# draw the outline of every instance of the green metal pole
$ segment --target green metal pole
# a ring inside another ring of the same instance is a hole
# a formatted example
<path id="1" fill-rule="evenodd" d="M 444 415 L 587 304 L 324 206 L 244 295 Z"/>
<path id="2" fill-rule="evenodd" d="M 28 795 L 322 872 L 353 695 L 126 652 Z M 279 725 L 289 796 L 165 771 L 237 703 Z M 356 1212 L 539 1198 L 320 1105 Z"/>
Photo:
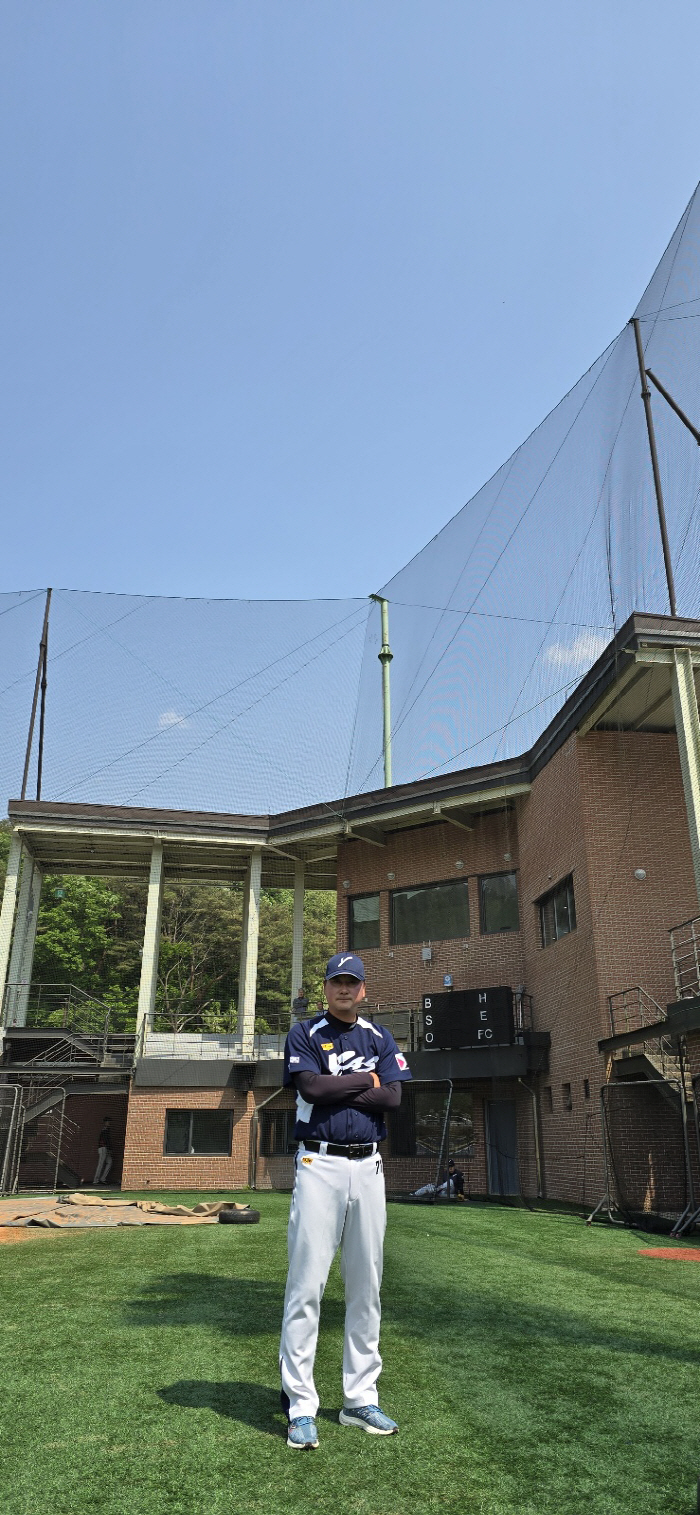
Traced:
<path id="1" fill-rule="evenodd" d="M 388 601 L 377 595 L 369 596 L 381 606 L 381 617 L 382 644 L 378 656 L 382 666 L 383 728 L 384 786 L 391 787 L 392 782 L 390 665 L 393 655 L 389 643 Z"/>

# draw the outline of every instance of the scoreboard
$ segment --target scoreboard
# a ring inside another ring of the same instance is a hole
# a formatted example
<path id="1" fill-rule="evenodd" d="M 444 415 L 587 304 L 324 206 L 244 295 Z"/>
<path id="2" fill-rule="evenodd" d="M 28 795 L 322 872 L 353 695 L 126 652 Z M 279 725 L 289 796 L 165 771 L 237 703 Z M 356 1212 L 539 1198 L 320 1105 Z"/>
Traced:
<path id="1" fill-rule="evenodd" d="M 456 1049 L 512 1045 L 514 1040 L 513 992 L 510 987 L 501 986 L 474 990 L 454 991 L 423 996 L 423 1048 L 428 1049 Z"/>

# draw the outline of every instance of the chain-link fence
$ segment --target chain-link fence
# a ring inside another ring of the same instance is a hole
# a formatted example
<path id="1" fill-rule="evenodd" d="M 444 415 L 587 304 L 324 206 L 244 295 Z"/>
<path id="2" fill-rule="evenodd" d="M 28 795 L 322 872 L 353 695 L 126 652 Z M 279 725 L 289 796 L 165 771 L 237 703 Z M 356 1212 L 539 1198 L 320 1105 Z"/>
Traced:
<path id="1" fill-rule="evenodd" d="M 639 1081 L 628 1080 L 605 1085 L 601 1093 L 606 1192 L 590 1219 L 601 1213 L 650 1230 L 675 1230 L 694 1207 L 694 1189 L 689 1146 L 687 1108 L 682 1085 L 677 1081 L 647 1079 Z"/>
<path id="2" fill-rule="evenodd" d="M 397 1110 L 386 1112 L 387 1138 L 382 1147 L 387 1192 L 390 1197 L 430 1200 L 456 1199 L 470 1188 L 470 1168 L 474 1155 L 475 1141 L 473 1095 L 468 1091 L 455 1090 L 449 1081 L 415 1080 L 402 1085 L 402 1102 Z M 256 1189 L 292 1190 L 294 1180 L 296 1144 L 293 1133 L 296 1120 L 295 1098 L 292 1089 L 279 1089 L 259 1106 L 252 1121 L 250 1177 L 251 1186 Z M 448 1171 L 451 1158 L 460 1177 L 451 1179 Z"/>

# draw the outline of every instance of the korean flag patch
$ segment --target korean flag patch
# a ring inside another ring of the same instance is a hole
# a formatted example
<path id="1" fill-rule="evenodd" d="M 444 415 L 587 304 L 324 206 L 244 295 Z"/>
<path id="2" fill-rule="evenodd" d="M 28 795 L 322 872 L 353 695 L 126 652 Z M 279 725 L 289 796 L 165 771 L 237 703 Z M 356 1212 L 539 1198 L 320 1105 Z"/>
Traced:
<path id="1" fill-rule="evenodd" d="M 407 1069 L 408 1065 L 405 1057 L 400 1052 L 396 1052 L 396 1061 L 398 1066 L 402 1071 Z"/>

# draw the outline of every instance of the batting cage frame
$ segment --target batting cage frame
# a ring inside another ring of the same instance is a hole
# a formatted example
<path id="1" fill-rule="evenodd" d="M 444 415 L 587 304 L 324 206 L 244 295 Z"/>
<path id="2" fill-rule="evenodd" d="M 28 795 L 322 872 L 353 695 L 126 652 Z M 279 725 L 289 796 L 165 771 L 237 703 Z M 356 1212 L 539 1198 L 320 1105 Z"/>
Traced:
<path id="1" fill-rule="evenodd" d="M 611 1223 L 680 1234 L 679 1228 L 686 1228 L 696 1208 L 694 1182 L 689 1139 L 685 1090 L 680 1080 L 642 1079 L 612 1081 L 601 1087 L 601 1118 L 605 1193 L 587 1219 L 589 1225 L 600 1215 L 605 1214 Z"/>
<path id="2" fill-rule="evenodd" d="M 402 1102 L 397 1111 L 387 1111 L 388 1138 L 382 1149 L 387 1195 L 393 1199 L 413 1199 L 429 1203 L 458 1199 L 457 1186 L 449 1178 L 448 1164 L 453 1158 L 458 1169 L 463 1162 L 467 1170 L 474 1154 L 473 1094 L 456 1089 L 451 1080 L 413 1080 L 402 1085 Z M 297 1144 L 293 1135 L 296 1118 L 296 1099 L 292 1088 L 278 1088 L 256 1107 L 251 1124 L 249 1184 L 253 1190 L 291 1191 L 294 1183 Z"/>
<path id="3" fill-rule="evenodd" d="M 15 1193 L 21 1188 L 49 1188 L 53 1193 L 59 1188 L 63 1157 L 67 1146 L 77 1131 L 75 1124 L 66 1114 L 67 1089 L 62 1085 L 21 1085 L 8 1083 L 0 1086 L 0 1196 Z M 37 1164 L 43 1170 L 36 1176 Z"/>

